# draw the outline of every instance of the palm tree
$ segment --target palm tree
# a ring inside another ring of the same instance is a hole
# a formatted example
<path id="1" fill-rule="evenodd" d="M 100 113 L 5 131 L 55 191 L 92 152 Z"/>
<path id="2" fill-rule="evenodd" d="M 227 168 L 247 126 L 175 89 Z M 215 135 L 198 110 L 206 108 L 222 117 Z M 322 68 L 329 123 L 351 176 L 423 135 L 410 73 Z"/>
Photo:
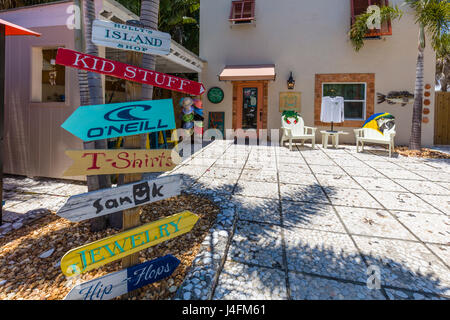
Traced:
<path id="1" fill-rule="evenodd" d="M 441 84 L 441 92 L 447 92 L 450 88 L 450 34 L 445 34 L 442 40 L 442 44 L 439 49 L 437 53 L 436 68 L 436 84 Z"/>
<path id="2" fill-rule="evenodd" d="M 414 11 L 415 15 L 416 23 L 419 27 L 418 44 L 418 51 L 416 71 L 415 96 L 413 108 L 412 124 L 409 149 L 414 150 L 420 150 L 421 146 L 421 127 L 422 119 L 424 75 L 424 52 L 426 45 L 426 36 L 430 36 L 432 48 L 437 51 L 442 44 L 442 36 L 449 31 L 450 19 L 450 5 L 447 0 L 405 0 L 405 3 L 409 5 Z"/>
<path id="3" fill-rule="evenodd" d="M 96 73 L 79 70 L 78 74 L 80 95 L 80 101 L 81 105 L 92 105 L 103 104 L 104 100 L 102 86 L 102 80 L 100 74 Z M 91 42 L 92 29 L 92 23 L 95 18 L 95 11 L 94 2 L 90 0 L 80 0 L 81 4 L 81 15 L 84 33 L 83 38 L 82 48 L 85 53 L 97 56 L 98 54 L 98 47 Z M 106 175 L 99 175 L 95 176 L 87 176 L 88 191 L 92 191 L 111 187 L 111 183 L 110 176 Z M 120 227 L 121 223 L 121 219 L 115 219 L 114 215 L 107 217 L 100 217 L 92 219 L 90 227 L 93 232 L 105 229 L 108 225 L 108 221 L 109 219 L 112 226 Z M 107 144 L 106 140 L 97 140 L 93 142 L 84 142 L 84 149 L 107 149 Z M 119 223 L 115 220 L 119 220 L 120 225 L 116 225 Z"/>

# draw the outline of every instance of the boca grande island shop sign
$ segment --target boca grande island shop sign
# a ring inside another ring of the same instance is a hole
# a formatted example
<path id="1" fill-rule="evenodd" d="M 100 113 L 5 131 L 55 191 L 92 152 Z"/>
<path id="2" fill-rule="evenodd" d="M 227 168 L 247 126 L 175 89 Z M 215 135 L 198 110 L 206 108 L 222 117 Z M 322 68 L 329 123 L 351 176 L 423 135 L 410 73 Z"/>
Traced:
<path id="1" fill-rule="evenodd" d="M 107 21 L 98 20 L 94 20 L 93 25 L 92 42 L 98 45 L 107 47 L 133 51 L 149 54 L 162 55 L 166 55 L 170 54 L 171 38 L 170 34 L 130 25 L 126 25 Z"/>

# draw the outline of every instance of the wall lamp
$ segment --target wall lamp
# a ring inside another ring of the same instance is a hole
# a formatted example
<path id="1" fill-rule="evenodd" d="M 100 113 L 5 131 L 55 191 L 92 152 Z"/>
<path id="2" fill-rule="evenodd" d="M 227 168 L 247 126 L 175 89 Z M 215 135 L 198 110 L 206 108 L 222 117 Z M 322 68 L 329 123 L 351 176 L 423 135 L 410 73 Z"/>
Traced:
<path id="1" fill-rule="evenodd" d="M 287 81 L 287 85 L 289 90 L 293 90 L 295 85 L 295 80 L 293 79 L 293 75 L 291 71 L 289 79 Z"/>

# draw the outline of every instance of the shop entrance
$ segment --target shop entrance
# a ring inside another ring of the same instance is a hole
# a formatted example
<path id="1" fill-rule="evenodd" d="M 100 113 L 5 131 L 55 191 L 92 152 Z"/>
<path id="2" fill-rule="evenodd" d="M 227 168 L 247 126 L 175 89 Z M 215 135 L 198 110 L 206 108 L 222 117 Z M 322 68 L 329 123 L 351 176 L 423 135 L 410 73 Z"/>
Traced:
<path id="1" fill-rule="evenodd" d="M 267 91 L 268 81 L 241 81 L 239 82 L 233 82 L 233 130 L 242 129 L 243 131 L 254 130 L 259 133 L 258 130 L 267 128 Z"/>

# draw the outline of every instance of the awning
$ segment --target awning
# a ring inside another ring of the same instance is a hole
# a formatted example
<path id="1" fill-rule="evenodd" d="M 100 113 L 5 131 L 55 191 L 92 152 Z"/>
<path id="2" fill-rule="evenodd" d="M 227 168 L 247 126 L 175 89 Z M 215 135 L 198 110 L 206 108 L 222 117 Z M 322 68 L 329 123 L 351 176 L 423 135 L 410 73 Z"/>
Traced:
<path id="1" fill-rule="evenodd" d="M 247 65 L 245 66 L 226 66 L 223 70 L 219 76 L 219 81 L 237 81 L 260 80 L 275 80 L 275 65 Z"/>
<path id="2" fill-rule="evenodd" d="M 0 24 L 5 25 L 5 34 L 6 36 L 23 35 L 31 35 L 39 37 L 42 34 L 27 29 L 4 20 L 0 19 Z"/>

